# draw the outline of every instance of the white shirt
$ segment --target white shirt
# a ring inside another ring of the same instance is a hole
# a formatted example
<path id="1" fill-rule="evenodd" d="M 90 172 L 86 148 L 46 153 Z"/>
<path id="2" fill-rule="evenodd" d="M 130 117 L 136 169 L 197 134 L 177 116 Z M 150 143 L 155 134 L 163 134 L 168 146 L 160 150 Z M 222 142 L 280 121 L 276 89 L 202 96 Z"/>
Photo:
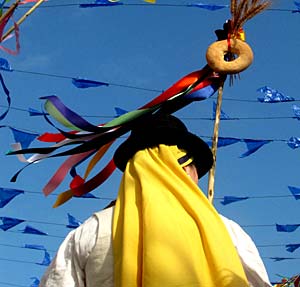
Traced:
<path id="1" fill-rule="evenodd" d="M 59 248 L 57 253 L 40 282 L 40 287 L 55 287 L 59 286 L 74 287 L 85 287 L 85 268 L 88 258 L 96 243 L 97 239 L 98 229 L 101 228 L 95 215 L 86 220 L 81 226 L 70 232 Z M 238 224 L 233 221 L 221 216 L 224 223 L 227 228 L 230 235 L 239 255 L 247 277 L 251 287 L 266 287 L 271 286 L 266 270 L 258 251 L 253 241 Z M 108 223 L 111 224 L 113 212 L 113 208 L 110 208 L 104 211 Z M 113 262 L 110 263 L 113 267 Z"/>

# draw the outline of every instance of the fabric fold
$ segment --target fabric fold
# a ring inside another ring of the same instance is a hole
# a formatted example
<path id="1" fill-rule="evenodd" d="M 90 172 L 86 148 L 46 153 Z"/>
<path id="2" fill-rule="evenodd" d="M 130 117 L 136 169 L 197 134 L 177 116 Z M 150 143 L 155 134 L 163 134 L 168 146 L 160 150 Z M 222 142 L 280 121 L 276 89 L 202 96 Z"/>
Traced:
<path id="1" fill-rule="evenodd" d="M 128 163 L 122 179 L 114 214 L 113 227 L 114 266 L 115 274 L 115 286 L 142 286 L 146 287 L 167 286 L 199 286 L 238 287 L 249 286 L 241 263 L 231 239 L 219 215 L 199 188 L 184 171 L 177 161 L 178 150 L 176 146 L 158 145 L 160 146 L 139 151 Z"/>

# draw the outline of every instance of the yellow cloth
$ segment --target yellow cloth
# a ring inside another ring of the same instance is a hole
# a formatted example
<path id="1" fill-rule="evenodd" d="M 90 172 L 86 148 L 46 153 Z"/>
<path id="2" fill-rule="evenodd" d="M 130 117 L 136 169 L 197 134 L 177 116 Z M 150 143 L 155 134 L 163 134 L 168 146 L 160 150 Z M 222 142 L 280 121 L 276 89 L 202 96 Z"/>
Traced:
<path id="1" fill-rule="evenodd" d="M 198 187 L 188 176 L 177 162 L 179 149 L 175 146 L 160 145 L 154 148 L 138 151 L 128 163 L 123 176 L 115 209 L 113 223 L 114 277 L 116 287 L 166 287 L 170 286 L 233 287 L 242 287 L 249 286 L 238 255 L 226 229 L 217 212 Z"/>

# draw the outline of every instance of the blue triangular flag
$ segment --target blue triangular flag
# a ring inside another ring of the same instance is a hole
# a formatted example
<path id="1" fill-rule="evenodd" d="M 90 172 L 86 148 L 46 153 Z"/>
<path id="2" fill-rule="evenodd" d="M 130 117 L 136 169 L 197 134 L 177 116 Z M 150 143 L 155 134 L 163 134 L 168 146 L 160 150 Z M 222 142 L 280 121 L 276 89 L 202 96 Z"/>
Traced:
<path id="1" fill-rule="evenodd" d="M 240 139 L 235 138 L 231 138 L 219 137 L 218 140 L 218 148 L 224 147 L 230 145 L 234 144 L 241 141 Z M 212 146 L 212 141 L 207 141 L 207 144 L 210 146 Z"/>
<path id="2" fill-rule="evenodd" d="M 292 108 L 295 116 L 299 121 L 300 119 L 300 107 L 296 105 L 293 105 Z"/>
<path id="3" fill-rule="evenodd" d="M 11 130 L 13 134 L 15 141 L 21 144 L 22 148 L 24 149 L 28 148 L 31 143 L 35 140 L 35 138 L 39 136 L 39 134 L 26 132 L 18 130 L 14 128 L 10 127 Z"/>
<path id="4" fill-rule="evenodd" d="M 220 113 L 220 118 L 221 120 L 225 120 L 230 118 L 222 109 Z M 213 102 L 213 118 L 217 117 L 216 116 L 216 106 L 217 106 L 216 102 Z"/>
<path id="5" fill-rule="evenodd" d="M 73 78 L 72 81 L 73 85 L 74 85 L 78 88 L 86 88 L 95 87 L 104 86 L 108 86 L 109 84 L 107 83 L 96 81 L 89 80 L 76 78 Z"/>
<path id="6" fill-rule="evenodd" d="M 84 194 L 80 196 L 73 195 L 75 196 L 72 197 L 81 198 L 86 198 L 95 199 L 99 199 L 99 198 L 95 196 L 91 193 L 90 192 L 85 194 Z"/>
<path id="7" fill-rule="evenodd" d="M 123 115 L 129 112 L 121 108 L 117 107 L 113 108 L 115 109 L 116 115 L 118 117 Z"/>
<path id="8" fill-rule="evenodd" d="M 223 199 L 223 201 L 221 201 L 221 204 L 225 205 L 235 202 L 245 200 L 249 198 L 250 197 L 242 197 L 228 196 L 224 196 Z"/>
<path id="9" fill-rule="evenodd" d="M 296 10 L 292 10 L 292 13 L 300 13 L 300 2 L 294 1 L 295 7 L 296 5 Z"/>
<path id="10" fill-rule="evenodd" d="M 288 186 L 289 189 L 292 194 L 295 198 L 296 200 L 300 199 L 300 188 L 295 187 L 291 186 Z"/>
<path id="11" fill-rule="evenodd" d="M 24 193 L 24 191 L 15 189 L 3 188 L 0 187 L 0 208 L 4 207 L 7 204 L 15 197 L 19 195 Z"/>
<path id="12" fill-rule="evenodd" d="M 11 67 L 9 63 L 6 59 L 2 58 L 0 58 L 0 70 L 8 71 L 12 71 Z"/>
<path id="13" fill-rule="evenodd" d="M 89 198 L 98 199 L 98 197 L 97 197 L 91 193 L 90 192 L 85 194 L 84 194 L 79 197 L 84 198 Z"/>
<path id="14" fill-rule="evenodd" d="M 94 4 L 79 4 L 79 7 L 82 8 L 90 8 L 94 7 L 109 6 L 122 5 L 124 4 L 119 1 L 118 2 L 106 0 L 96 0 Z"/>
<path id="15" fill-rule="evenodd" d="M 32 116 L 40 116 L 47 115 L 47 113 L 42 112 L 32 108 L 28 108 L 29 115 Z"/>
<path id="16" fill-rule="evenodd" d="M 280 261 L 287 260 L 295 259 L 296 258 L 286 257 L 270 257 L 270 259 L 272 259 L 276 262 Z"/>
<path id="17" fill-rule="evenodd" d="M 44 235 L 48 235 L 48 234 L 44 232 L 32 227 L 28 225 L 26 225 L 25 229 L 21 232 L 29 234 Z"/>
<path id="18" fill-rule="evenodd" d="M 68 214 L 68 222 L 69 222 L 67 226 L 69 228 L 76 228 L 80 226 L 81 222 L 79 221 L 73 216 L 68 213 L 67 216 Z"/>
<path id="19" fill-rule="evenodd" d="M 37 277 L 31 277 L 30 279 L 34 280 L 33 281 L 30 286 L 31 287 L 39 287 L 40 281 Z"/>
<path id="20" fill-rule="evenodd" d="M 279 232 L 294 232 L 300 225 L 300 224 L 288 224 L 284 225 L 276 224 L 276 230 Z"/>
<path id="21" fill-rule="evenodd" d="M 188 99 L 196 101 L 200 101 L 206 99 L 210 97 L 218 90 L 219 86 L 215 84 L 212 84 L 197 90 L 189 94 L 185 95 L 185 98 Z"/>
<path id="22" fill-rule="evenodd" d="M 49 253 L 45 250 L 44 251 L 44 257 L 42 262 L 40 263 L 36 263 L 36 264 L 45 266 L 49 266 L 51 262 L 51 258 Z"/>
<path id="23" fill-rule="evenodd" d="M 231 138 L 227 138 L 219 137 L 218 142 L 218 147 L 222 147 L 234 144 L 241 141 L 239 140 L 241 139 Z"/>
<path id="24" fill-rule="evenodd" d="M 4 82 L 4 80 L 1 73 L 0 74 L 0 82 L 3 90 L 6 96 L 7 103 L 8 105 L 6 109 L 0 116 L 0 120 L 3 120 L 5 118 L 9 111 L 10 110 L 11 102 L 10 92 L 6 86 Z"/>
<path id="25" fill-rule="evenodd" d="M 271 88 L 267 86 L 264 86 L 264 87 L 257 89 L 257 91 L 263 93 L 264 95 L 263 97 L 259 97 L 258 100 L 259 101 L 265 103 L 276 103 L 281 102 L 294 101 L 295 99 L 291 97 L 283 95 L 282 93 L 275 89 Z"/>
<path id="26" fill-rule="evenodd" d="M 287 143 L 290 148 L 295 149 L 299 147 L 300 147 L 300 138 L 298 137 L 291 137 L 288 141 Z"/>
<path id="27" fill-rule="evenodd" d="M 0 219 L 2 222 L 1 226 L 0 224 L 0 229 L 4 230 L 4 231 L 8 230 L 13 227 L 25 221 L 25 220 L 15 218 L 7 217 L 0 217 Z"/>
<path id="28" fill-rule="evenodd" d="M 291 253 L 295 251 L 296 249 L 300 248 L 300 244 L 287 244 L 286 247 L 286 251 L 291 252 Z"/>
<path id="29" fill-rule="evenodd" d="M 42 250 L 46 250 L 46 249 L 43 245 L 29 244 L 25 244 L 24 247 L 25 248 L 31 249 Z"/>
<path id="30" fill-rule="evenodd" d="M 196 7 L 209 10 L 211 11 L 215 11 L 221 9 L 229 7 L 228 5 L 222 5 L 210 4 L 194 3 L 193 4 L 189 4 L 186 6 L 191 7 Z"/>
<path id="31" fill-rule="evenodd" d="M 244 139 L 242 140 L 246 143 L 248 150 L 239 157 L 242 158 L 243 158 L 248 156 L 252 154 L 262 147 L 262 146 L 271 142 L 271 140 L 256 140 L 248 139 Z"/>

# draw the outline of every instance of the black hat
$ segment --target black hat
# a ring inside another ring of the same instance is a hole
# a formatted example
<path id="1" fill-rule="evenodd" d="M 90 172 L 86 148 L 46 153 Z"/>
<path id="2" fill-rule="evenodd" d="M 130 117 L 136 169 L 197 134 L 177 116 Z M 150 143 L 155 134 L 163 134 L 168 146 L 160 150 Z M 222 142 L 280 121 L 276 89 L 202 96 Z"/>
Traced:
<path id="1" fill-rule="evenodd" d="M 139 123 L 138 125 L 133 128 L 129 138 L 118 147 L 114 155 L 114 161 L 117 167 L 122 171 L 124 171 L 127 163 L 137 151 L 156 146 L 160 144 L 171 145 L 177 145 L 179 149 L 184 149 L 189 156 L 193 158 L 193 162 L 197 169 L 199 179 L 209 171 L 213 163 L 213 155 L 208 145 L 201 139 L 197 136 L 189 132 L 183 122 L 174 116 L 170 115 L 152 115 Z"/>

